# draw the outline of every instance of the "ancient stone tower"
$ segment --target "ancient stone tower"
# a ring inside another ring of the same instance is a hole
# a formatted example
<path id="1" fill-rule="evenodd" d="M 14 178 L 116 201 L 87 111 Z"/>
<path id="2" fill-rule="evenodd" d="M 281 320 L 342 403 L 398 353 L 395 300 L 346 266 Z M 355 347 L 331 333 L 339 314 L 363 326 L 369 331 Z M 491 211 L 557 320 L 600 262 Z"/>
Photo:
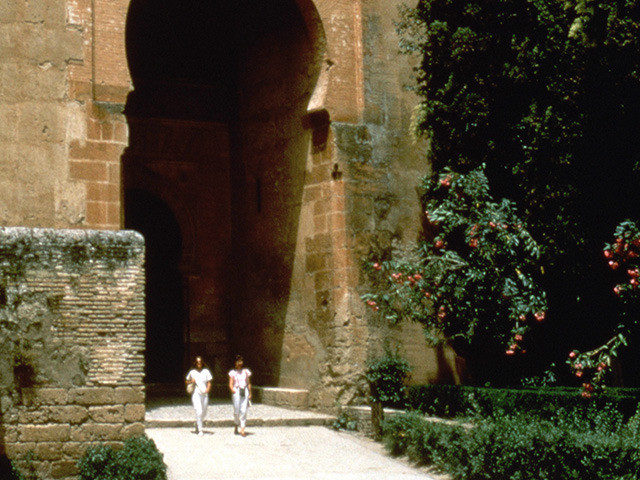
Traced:
<path id="1" fill-rule="evenodd" d="M 146 242 L 147 304 L 146 382 L 159 384 L 179 381 L 192 355 L 203 354 L 220 380 L 234 353 L 242 352 L 258 384 L 310 390 L 310 405 L 326 406 L 358 396 L 364 361 L 378 351 L 385 335 L 402 342 L 404 354 L 415 364 L 414 380 L 433 381 L 447 362 L 426 347 L 415 325 L 389 331 L 373 325 L 359 298 L 365 280 L 359 266 L 371 242 L 412 241 L 420 233 L 419 205 L 415 187 L 426 169 L 422 153 L 408 132 L 415 97 L 403 88 L 413 81 L 408 59 L 399 55 L 394 23 L 402 0 L 4 0 L 0 6 L 0 225 L 68 229 L 135 229 L 143 234 Z"/>

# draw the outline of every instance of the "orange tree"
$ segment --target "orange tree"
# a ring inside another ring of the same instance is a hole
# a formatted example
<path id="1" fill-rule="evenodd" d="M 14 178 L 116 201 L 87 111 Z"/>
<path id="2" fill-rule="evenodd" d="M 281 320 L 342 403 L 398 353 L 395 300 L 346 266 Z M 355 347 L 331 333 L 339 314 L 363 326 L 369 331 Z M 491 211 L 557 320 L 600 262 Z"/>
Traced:
<path id="1" fill-rule="evenodd" d="M 394 258 L 388 253 L 376 253 L 367 265 L 372 281 L 372 292 L 363 295 L 363 300 L 376 312 L 392 324 L 405 319 L 422 323 L 428 343 L 432 345 L 446 343 L 474 364 L 483 365 L 474 375 L 476 381 L 496 380 L 497 375 L 504 375 L 495 362 L 526 353 L 526 333 L 536 324 L 545 320 L 546 298 L 537 281 L 541 274 L 540 249 L 516 213 L 514 204 L 508 200 L 494 201 L 490 195 L 488 180 L 481 168 L 462 175 L 448 170 L 423 181 L 423 202 L 425 218 L 433 228 L 433 236 L 420 242 L 413 251 Z"/>
<path id="2" fill-rule="evenodd" d="M 626 346 L 629 338 L 638 327 L 640 322 L 640 231 L 636 223 L 628 220 L 618 224 L 614 233 L 614 240 L 605 244 L 603 255 L 612 272 L 615 284 L 612 288 L 611 294 L 618 298 L 620 306 L 618 313 L 619 322 L 613 331 L 609 339 L 601 345 L 593 349 L 585 351 L 574 350 L 569 353 L 568 362 L 577 378 L 583 382 L 583 396 L 588 397 L 594 389 L 602 386 L 606 378 L 611 372 L 611 368 L 615 360 L 619 355 L 621 347 Z"/>
<path id="3" fill-rule="evenodd" d="M 612 272 L 602 260 L 602 244 L 623 218 L 639 219 L 640 189 L 640 0 L 418 0 L 413 8 L 406 9 L 400 26 L 403 49 L 416 55 L 416 92 L 421 100 L 414 119 L 416 132 L 429 138 L 428 160 L 435 174 L 444 174 L 447 169 L 464 174 L 484 164 L 493 197 L 513 200 L 522 219 L 540 247 L 540 259 L 546 274 L 538 281 L 547 294 L 549 322 L 533 333 L 530 352 L 540 368 L 564 361 L 572 347 L 591 352 L 615 328 L 623 306 L 611 291 Z M 622 363 L 627 382 L 640 382 L 640 356 L 627 355 Z M 565 370 L 561 381 L 571 381 L 570 370 Z"/>

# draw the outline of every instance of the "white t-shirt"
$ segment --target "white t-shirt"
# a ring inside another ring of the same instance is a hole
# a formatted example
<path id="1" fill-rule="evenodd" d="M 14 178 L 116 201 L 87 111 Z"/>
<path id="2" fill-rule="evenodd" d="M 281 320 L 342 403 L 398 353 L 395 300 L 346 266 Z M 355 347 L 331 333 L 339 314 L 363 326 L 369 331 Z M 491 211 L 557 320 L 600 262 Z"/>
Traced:
<path id="1" fill-rule="evenodd" d="M 189 372 L 186 378 L 188 380 L 192 379 L 195 380 L 196 387 L 195 391 L 203 395 L 206 393 L 207 383 L 212 381 L 212 376 L 209 370 L 204 368 L 200 371 L 193 369 Z"/>
<path id="2" fill-rule="evenodd" d="M 229 376 L 233 379 L 234 388 L 247 388 L 248 379 L 251 375 L 251 371 L 247 369 L 243 369 L 240 371 L 234 369 L 229 372 Z"/>

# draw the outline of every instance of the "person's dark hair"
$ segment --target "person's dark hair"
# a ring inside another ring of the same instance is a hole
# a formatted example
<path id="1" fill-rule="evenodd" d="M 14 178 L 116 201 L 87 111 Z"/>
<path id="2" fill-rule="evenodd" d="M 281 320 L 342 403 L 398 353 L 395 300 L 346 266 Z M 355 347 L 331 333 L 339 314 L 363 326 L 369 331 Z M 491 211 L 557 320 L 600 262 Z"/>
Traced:
<path id="1" fill-rule="evenodd" d="M 238 361 L 242 361 L 244 360 L 242 356 L 243 355 L 236 355 L 235 358 L 236 363 Z"/>

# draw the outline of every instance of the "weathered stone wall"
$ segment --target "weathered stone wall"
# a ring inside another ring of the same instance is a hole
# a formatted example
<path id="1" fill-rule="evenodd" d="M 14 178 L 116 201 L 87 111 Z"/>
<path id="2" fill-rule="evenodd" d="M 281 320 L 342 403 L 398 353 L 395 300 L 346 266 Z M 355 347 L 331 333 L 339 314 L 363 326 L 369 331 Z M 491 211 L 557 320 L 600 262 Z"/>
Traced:
<path id="1" fill-rule="evenodd" d="M 236 308 L 230 320 L 231 336 L 236 350 L 242 352 L 264 385 L 279 385 L 280 381 L 280 364 L 285 319 L 292 304 L 298 301 L 297 285 L 291 282 L 304 185 L 311 180 L 305 177 L 305 167 L 311 136 L 303 121 L 319 70 L 318 46 L 309 37 L 301 17 L 294 10 L 286 23 L 274 21 L 274 28 L 239 54 L 238 80 L 240 96 L 238 125 L 239 155 L 233 162 L 234 259 L 241 274 L 237 279 Z M 307 372 L 308 377 L 316 372 Z"/>
<path id="2" fill-rule="evenodd" d="M 64 228 L 120 228 L 119 157 L 127 141 L 127 127 L 120 112 L 130 85 L 124 52 L 124 23 L 118 25 L 111 20 L 118 17 L 118 9 L 126 11 L 127 2 L 76 0 L 35 0 L 27 2 L 10 0 L 0 4 L 0 131 L 0 186 L 4 194 L 0 200 L 0 225 Z"/>
<path id="3" fill-rule="evenodd" d="M 307 161 L 290 298 L 280 361 L 280 384 L 285 387 L 310 389 L 310 405 L 326 408 L 337 402 L 346 403 L 363 399 L 367 388 L 363 376 L 366 359 L 382 355 L 385 342 L 398 347 L 414 368 L 413 382 L 438 381 L 456 381 L 451 353 L 428 349 L 418 324 L 388 328 L 376 321 L 372 312 L 366 311 L 360 298 L 368 282 L 362 270 L 362 260 L 374 246 L 385 248 L 404 245 L 416 240 L 421 235 L 420 204 L 416 189 L 422 176 L 428 172 L 423 146 L 410 133 L 411 113 L 418 99 L 405 88 L 414 82 L 409 58 L 399 55 L 399 41 L 393 22 L 398 19 L 401 1 L 329 2 L 318 0 L 316 4 L 326 36 L 325 66 L 312 101 L 313 108 L 325 107 L 331 122 L 325 144 L 311 146 Z"/>
<path id="4" fill-rule="evenodd" d="M 362 259 L 374 245 L 376 249 L 388 249 L 392 247 L 403 247 L 419 239 L 423 233 L 419 197 L 417 188 L 422 177 L 430 171 L 426 158 L 426 142 L 415 138 L 411 130 L 411 117 L 417 101 L 417 96 L 406 88 L 416 85 L 412 64 L 416 59 L 399 53 L 399 38 L 394 24 L 399 18 L 399 8 L 405 1 L 374 0 L 365 3 L 362 10 L 364 108 L 362 122 L 355 126 L 341 125 L 337 130 L 338 145 L 353 184 L 349 190 L 347 207 L 352 223 L 356 254 Z M 397 328 L 388 330 L 377 328 L 370 347 L 370 355 L 381 355 L 383 341 L 390 341 L 392 346 L 399 346 L 401 354 L 413 364 L 412 381 L 418 383 L 459 381 L 455 368 L 453 352 L 428 349 L 420 325 L 404 323 Z"/>
<path id="5" fill-rule="evenodd" d="M 271 7 L 300 10 L 300 17 L 280 23 L 247 17 L 254 7 L 227 2 L 215 28 L 198 16 L 198 4 L 189 5 L 190 14 L 173 15 L 164 8 L 186 9 L 170 0 L 39 0 L 11 1 L 0 4 L 0 152 L 0 186 L 6 194 L 0 200 L 0 225 L 116 229 L 124 226 L 123 188 L 145 191 L 163 201 L 179 223 L 183 249 L 180 266 L 187 314 L 181 327 L 186 353 L 204 353 L 223 377 L 232 353 L 242 350 L 256 373 L 256 383 L 310 390 L 309 405 L 327 407 L 361 398 L 366 388 L 362 375 L 366 359 L 380 353 L 384 339 L 397 343 L 415 366 L 413 381 L 442 381 L 444 372 L 453 372 L 451 354 L 426 349 L 418 325 L 387 329 L 375 324 L 359 299 L 366 282 L 360 263 L 372 245 L 406 244 L 420 235 L 420 209 L 415 187 L 427 168 L 421 148 L 409 134 L 411 111 L 418 99 L 404 88 L 413 78 L 409 59 L 398 55 L 398 40 L 393 23 L 401 0 L 273 0 Z M 162 49 L 135 50 L 136 39 L 144 44 L 156 18 L 164 17 L 159 36 L 181 46 L 180 55 L 163 55 Z M 143 81 L 135 87 L 144 100 L 136 109 L 129 70 Z M 164 90 L 167 70 L 177 83 L 187 77 L 182 90 Z M 202 69 L 214 74 L 211 85 L 198 85 Z M 227 37 L 241 29 L 242 49 Z M 174 106 L 181 112 L 175 118 L 168 115 Z M 125 170 L 120 159 L 126 145 Z"/>
<path id="6" fill-rule="evenodd" d="M 88 445 L 100 441 L 117 445 L 130 436 L 144 433 L 144 295 L 144 242 L 137 233 L 124 231 L 115 233 L 94 231 L 0 228 L 0 391 L 0 453 L 21 462 L 28 452 L 33 452 L 33 464 L 43 478 L 70 478 L 76 474 L 76 462 Z"/>
<path id="7" fill-rule="evenodd" d="M 121 155 L 128 142 L 128 127 L 123 111 L 127 95 L 132 86 L 127 66 L 125 46 L 125 20 L 130 0 L 65 0 L 66 28 L 82 37 L 81 56 L 69 63 L 66 82 L 67 88 L 65 100 L 74 114 L 67 117 L 66 150 L 66 165 L 62 165 L 60 172 L 66 174 L 77 192 L 74 222 L 41 223 L 36 226 L 53 226 L 57 228 L 84 228 L 117 229 L 122 227 Z M 69 190 L 66 185 L 61 191 Z"/>

